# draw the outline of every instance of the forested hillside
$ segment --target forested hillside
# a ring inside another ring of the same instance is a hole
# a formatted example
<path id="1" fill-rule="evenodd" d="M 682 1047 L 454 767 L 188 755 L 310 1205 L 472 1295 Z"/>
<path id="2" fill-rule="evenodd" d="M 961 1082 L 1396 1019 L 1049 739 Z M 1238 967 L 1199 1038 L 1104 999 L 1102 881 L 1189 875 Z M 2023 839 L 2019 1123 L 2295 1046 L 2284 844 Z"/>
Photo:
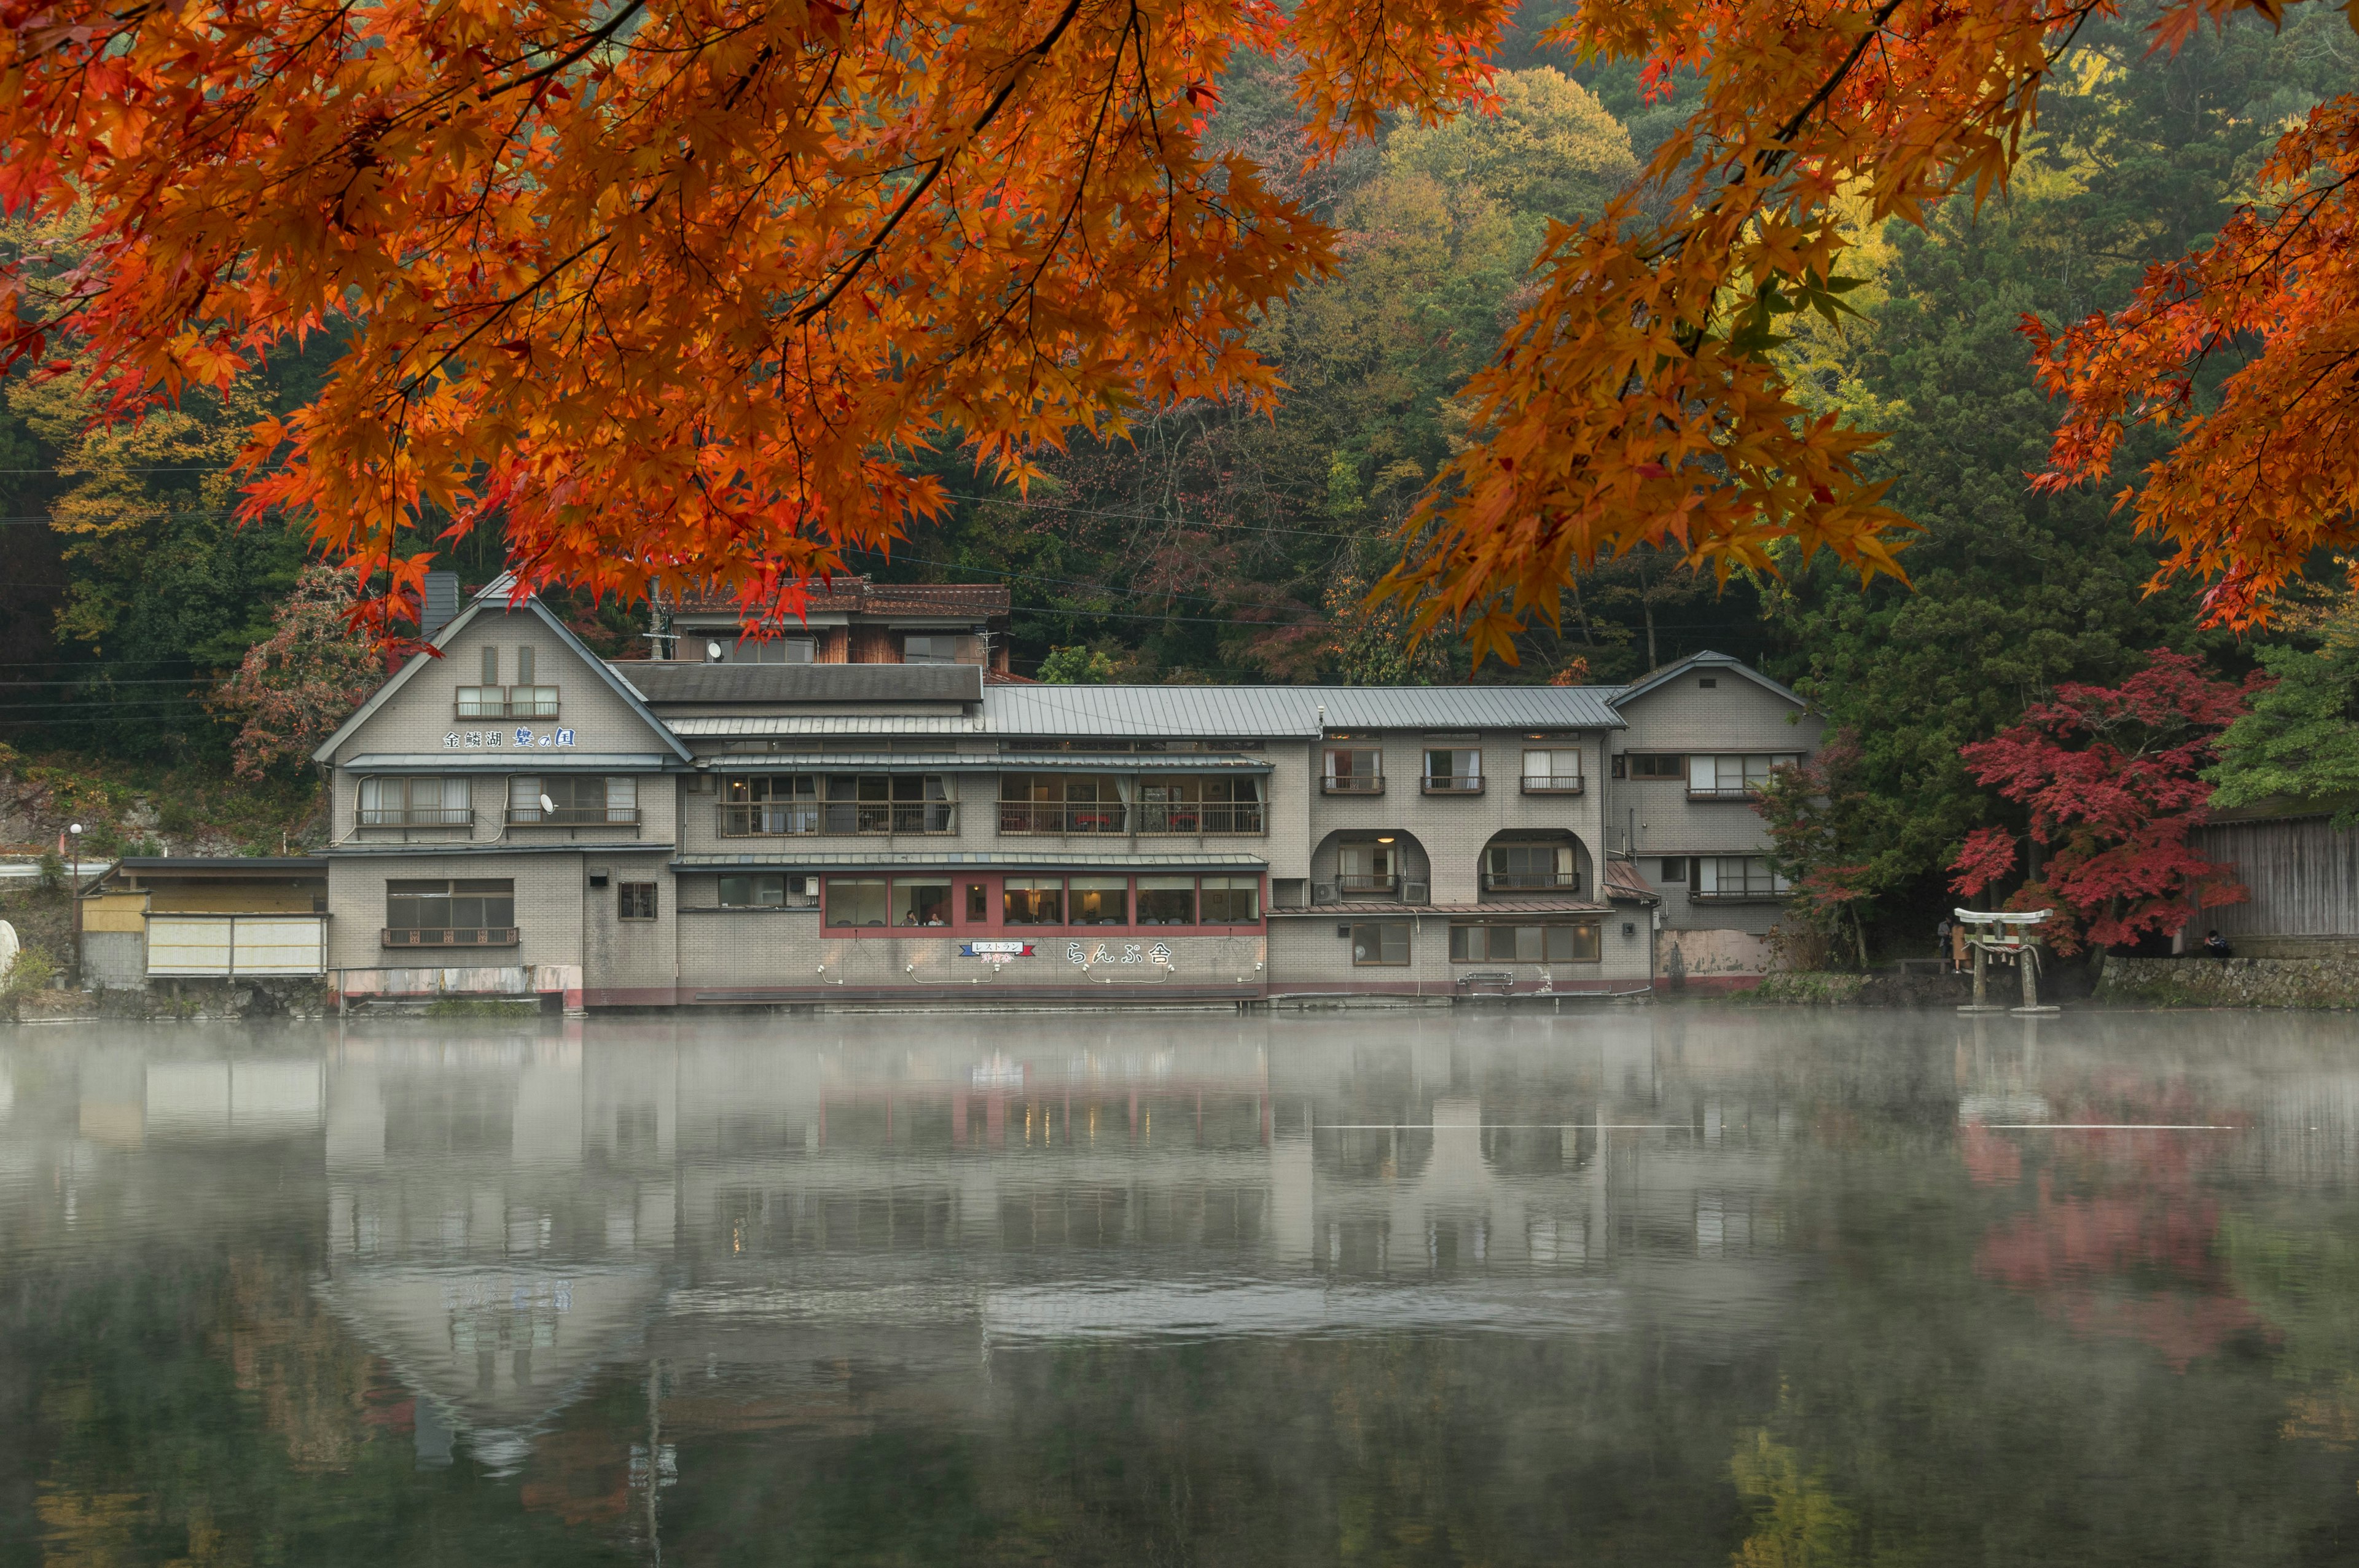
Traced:
<path id="1" fill-rule="evenodd" d="M 1466 432 L 1459 391 L 1535 289 L 1528 269 L 1551 223 L 1593 214 L 1680 120 L 1679 100 L 1647 102 L 1635 69 L 1582 70 L 1532 42 L 1561 6 L 1530 5 L 1505 57 L 1498 114 L 1434 128 L 1403 125 L 1308 175 L 1287 72 L 1248 60 L 1221 83 L 1215 139 L 1260 161 L 1340 232 L 1341 269 L 1266 314 L 1255 339 L 1288 384 L 1276 417 L 1199 401 L 1145 420 L 1129 438 L 1051 453 L 1028 495 L 990 487 L 963 460 L 930 459 L 957 501 L 948 521 L 861 567 L 888 579 L 1006 581 L 1015 594 L 1016 668 L 1055 678 L 1394 682 L 1619 680 L 1705 646 L 1756 661 L 1812 697 L 1857 745 L 1843 850 L 1876 919 L 1912 928 L 1944 895 L 1940 871 L 1969 832 L 2005 813 L 1967 774 L 1959 750 L 2004 730 L 2060 683 L 2122 681 L 2158 647 L 2193 653 L 2236 679 L 2266 654 L 2199 629 L 2193 589 L 2143 591 L 2158 557 L 2098 492 L 2033 493 L 2058 412 L 2033 383 L 2025 315 L 2058 324 L 2124 304 L 2148 263 L 2200 243 L 2243 198 L 2276 135 L 2321 95 L 2359 81 L 2359 41 L 2338 12 L 2301 7 L 2280 33 L 2248 19 L 2168 58 L 2148 55 L 2143 14 L 2087 30 L 2077 89 L 2046 100 L 2040 132 L 2009 193 L 1977 211 L 1957 201 L 1919 229 L 1862 236 L 1855 317 L 1799 328 L 1784 349 L 1815 398 L 1891 437 L 1872 460 L 1919 532 L 1903 557 L 1914 586 L 1860 582 L 1831 561 L 1788 559 L 1782 580 L 1699 577 L 1671 547 L 1597 562 L 1564 591 L 1558 627 L 1526 633 L 1519 665 L 1475 668 L 1450 640 L 1412 646 L 1397 612 L 1365 610 L 1365 592 L 1399 557 L 1394 532 Z M 0 719 L 19 754 L 92 774 L 225 778 L 244 714 L 216 693 L 287 602 L 306 552 L 290 529 L 234 524 L 222 465 L 253 418 L 301 405 L 337 351 L 332 332 L 288 351 L 227 396 L 200 391 L 139 426 L 87 430 L 90 399 L 72 374 L 12 377 L 0 415 Z M 579 606 L 581 625 L 617 653 L 638 646 L 629 612 Z M 71 230 L 15 225 L 6 244 L 70 258 Z M 499 568 L 496 538 L 461 540 L 457 565 L 475 582 Z M 2298 621 L 2278 635 L 2284 650 L 2310 648 L 2332 628 Z"/>

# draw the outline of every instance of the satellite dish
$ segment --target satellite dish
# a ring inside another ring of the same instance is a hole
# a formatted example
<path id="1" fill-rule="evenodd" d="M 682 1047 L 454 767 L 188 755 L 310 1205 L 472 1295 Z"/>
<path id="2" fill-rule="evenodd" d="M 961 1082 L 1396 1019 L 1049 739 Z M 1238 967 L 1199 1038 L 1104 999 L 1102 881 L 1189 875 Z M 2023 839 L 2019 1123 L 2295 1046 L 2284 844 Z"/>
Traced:
<path id="1" fill-rule="evenodd" d="M 544 793 L 538 798 L 540 806 L 545 816 L 552 816 L 556 814 L 558 808 L 550 796 Z"/>
<path id="2" fill-rule="evenodd" d="M 722 645 L 718 641 L 709 641 L 706 644 L 707 661 L 712 663 L 723 662 L 723 653 Z"/>

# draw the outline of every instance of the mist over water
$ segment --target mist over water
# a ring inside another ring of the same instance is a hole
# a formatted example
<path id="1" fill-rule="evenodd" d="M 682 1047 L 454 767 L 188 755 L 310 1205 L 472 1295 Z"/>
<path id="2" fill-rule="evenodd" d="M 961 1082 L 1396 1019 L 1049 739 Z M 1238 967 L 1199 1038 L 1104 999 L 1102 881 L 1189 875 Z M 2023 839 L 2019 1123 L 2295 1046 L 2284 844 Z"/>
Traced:
<path id="1" fill-rule="evenodd" d="M 290 1028 L 24 1028 L 0 1043 L 0 1564 L 195 1563 L 2313 1563 L 2359 1554 L 2359 1033 L 2339 1017 L 2214 1013 L 2003 1018 L 1584 1005 L 1579 1013 L 770 1018 Z"/>

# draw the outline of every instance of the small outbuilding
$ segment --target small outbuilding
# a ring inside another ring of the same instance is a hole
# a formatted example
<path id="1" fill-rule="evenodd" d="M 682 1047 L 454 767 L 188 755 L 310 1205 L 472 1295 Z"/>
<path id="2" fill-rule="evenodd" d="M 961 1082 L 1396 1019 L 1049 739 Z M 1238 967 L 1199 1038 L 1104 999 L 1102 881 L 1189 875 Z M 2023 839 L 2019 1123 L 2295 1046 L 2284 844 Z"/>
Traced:
<path id="1" fill-rule="evenodd" d="M 114 989 L 141 989 L 157 979 L 234 979 L 315 977 L 325 972 L 328 861 L 319 857 L 139 857 L 123 859 L 80 891 L 80 940 L 83 983 Z"/>

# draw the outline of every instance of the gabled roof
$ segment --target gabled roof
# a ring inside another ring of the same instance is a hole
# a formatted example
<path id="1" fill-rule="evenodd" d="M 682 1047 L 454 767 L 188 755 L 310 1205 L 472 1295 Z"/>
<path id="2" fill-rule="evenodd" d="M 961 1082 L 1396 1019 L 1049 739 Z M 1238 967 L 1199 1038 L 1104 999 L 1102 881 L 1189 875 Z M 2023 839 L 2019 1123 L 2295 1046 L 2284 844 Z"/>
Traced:
<path id="1" fill-rule="evenodd" d="M 519 604 L 507 601 L 513 588 L 513 579 L 505 574 L 478 592 L 462 612 L 429 639 L 434 652 L 417 654 L 380 687 L 313 752 L 313 762 L 328 764 L 344 741 L 382 709 L 394 695 L 428 665 L 436 662 L 440 652 L 492 604 L 503 611 L 522 608 L 538 618 L 582 664 L 596 674 L 679 762 L 692 761 L 692 752 L 651 712 L 637 692 L 586 645 L 534 595 L 527 595 Z"/>
<path id="2" fill-rule="evenodd" d="M 1707 650 L 1682 659 L 1647 675 L 1613 696 L 1610 701 L 1617 709 L 1685 675 L 1701 670 L 1716 672 L 1725 670 L 1747 680 L 1801 708 L 1809 706 L 1806 698 L 1730 655 Z"/>

